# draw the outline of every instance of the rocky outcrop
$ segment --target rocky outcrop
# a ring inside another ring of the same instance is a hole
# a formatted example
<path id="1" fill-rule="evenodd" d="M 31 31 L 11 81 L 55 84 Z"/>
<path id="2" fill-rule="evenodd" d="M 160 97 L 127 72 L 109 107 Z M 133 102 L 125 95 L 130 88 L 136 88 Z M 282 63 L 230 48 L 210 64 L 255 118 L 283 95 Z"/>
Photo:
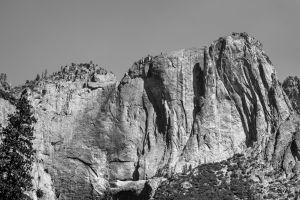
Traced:
<path id="1" fill-rule="evenodd" d="M 121 81 L 114 99 L 110 105 L 110 111 L 115 106 L 115 102 L 119 103 L 115 113 L 106 115 L 112 119 L 116 116 L 117 127 L 120 127 L 122 137 L 130 137 L 128 144 L 124 139 L 122 144 L 123 148 L 119 148 L 118 155 L 114 155 L 119 162 L 116 164 L 114 177 L 122 176 L 127 179 L 134 179 L 134 175 L 141 179 L 160 174 L 170 174 L 181 171 L 188 166 L 194 167 L 202 163 L 219 161 L 230 157 L 236 153 L 243 152 L 248 149 L 254 150 L 267 160 L 281 163 L 282 159 L 273 159 L 279 157 L 276 153 L 280 149 L 284 151 L 285 146 L 278 145 L 279 128 L 289 117 L 293 113 L 290 103 L 278 82 L 274 67 L 262 49 L 262 45 L 256 40 L 246 34 L 233 34 L 233 35 L 219 39 L 208 48 L 200 49 L 188 49 L 152 57 L 136 62 Z M 129 163 L 137 168 L 127 168 Z"/>
<path id="2" fill-rule="evenodd" d="M 34 174 L 37 181 L 35 186 L 45 192 L 44 199 L 73 199 L 79 196 L 83 199 L 95 199 L 99 198 L 107 188 L 108 180 L 107 175 L 108 171 L 106 150 L 101 145 L 99 140 L 101 133 L 95 129 L 101 108 L 115 87 L 116 79 L 114 75 L 94 65 L 86 64 L 88 65 L 75 65 L 64 67 L 61 73 L 55 74 L 49 79 L 39 82 L 32 92 L 31 101 L 35 109 L 38 121 L 35 127 L 36 133 L 35 146 L 37 150 L 37 161 L 34 170 Z M 87 83 L 93 83 L 97 83 L 97 88 L 89 88 Z M 94 80 L 94 77 L 100 77 L 101 81 Z M 65 77 L 62 80 L 59 76 Z"/>
<path id="3" fill-rule="evenodd" d="M 285 92 L 289 98 L 291 102 L 294 109 L 299 113 L 300 113 L 300 80 L 296 75 L 295 77 L 289 76 L 289 77 L 285 79 L 282 85 L 283 88 Z"/>
<path id="4" fill-rule="evenodd" d="M 147 57 L 135 62 L 118 84 L 113 74 L 91 63 L 63 67 L 61 71 L 41 80 L 31 83 L 31 99 L 38 121 L 35 127 L 36 133 L 35 146 L 37 150 L 37 158 L 34 168 L 35 188 L 42 190 L 44 195 L 39 199 L 70 199 L 79 197 L 83 199 L 101 199 L 112 186 L 115 198 L 137 188 L 137 195 L 143 186 L 150 186 L 156 177 L 168 176 L 205 163 L 215 162 L 227 159 L 238 153 L 255 154 L 267 161 L 276 168 L 283 168 L 289 173 L 295 173 L 299 167 L 299 156 L 298 118 L 278 81 L 274 67 L 263 50 L 261 43 L 245 33 L 236 34 L 218 39 L 209 47 L 188 49 Z"/>

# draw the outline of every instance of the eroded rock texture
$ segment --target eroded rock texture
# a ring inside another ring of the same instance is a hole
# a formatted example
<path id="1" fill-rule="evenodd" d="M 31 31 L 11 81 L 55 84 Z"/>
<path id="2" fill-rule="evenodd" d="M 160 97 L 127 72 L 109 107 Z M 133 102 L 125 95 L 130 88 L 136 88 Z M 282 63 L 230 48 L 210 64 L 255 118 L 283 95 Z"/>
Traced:
<path id="1" fill-rule="evenodd" d="M 293 107 L 299 114 L 300 112 L 300 80 L 299 78 L 295 76 L 296 77 L 289 76 L 289 77 L 285 79 L 282 85 L 284 90 L 288 96 L 291 101 Z"/>
<path id="2" fill-rule="evenodd" d="M 177 173 L 204 163 L 220 161 L 229 158 L 237 153 L 258 154 L 260 159 L 264 159 L 277 168 L 283 168 L 289 173 L 295 173 L 299 167 L 299 136 L 298 118 L 278 81 L 275 70 L 259 42 L 245 33 L 235 34 L 218 39 L 210 47 L 186 49 L 156 56 L 149 56 L 134 63 L 119 84 L 114 75 L 92 64 L 74 65 L 64 68 L 49 78 L 38 81 L 32 88 L 31 100 L 34 107 L 38 121 L 35 127 L 36 133 L 35 146 L 37 150 L 37 160 L 34 167 L 35 187 L 41 189 L 44 193 L 43 199 L 101 199 L 110 187 L 115 191 L 125 192 L 137 187 L 140 191 L 144 183 L 150 187 L 152 178 Z M 128 181 L 138 181 L 129 187 Z M 36 198 L 35 193 L 31 194 Z"/>

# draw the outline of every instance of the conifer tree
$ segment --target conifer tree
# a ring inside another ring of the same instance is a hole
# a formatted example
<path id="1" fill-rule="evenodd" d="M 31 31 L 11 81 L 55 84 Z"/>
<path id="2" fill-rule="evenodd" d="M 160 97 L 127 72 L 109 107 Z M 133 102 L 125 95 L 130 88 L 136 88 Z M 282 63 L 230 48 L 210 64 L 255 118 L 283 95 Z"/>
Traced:
<path id="1" fill-rule="evenodd" d="M 35 81 L 39 81 L 41 79 L 39 74 L 37 74 Z"/>
<path id="2" fill-rule="evenodd" d="M 16 104 L 16 109 L 15 113 L 8 116 L 8 125 L 1 130 L 0 134 L 1 138 L 0 147 L 0 195 L 1 199 L 6 200 L 17 200 L 30 199 L 24 192 L 29 191 L 32 187 L 32 178 L 31 173 L 35 150 L 33 148 L 32 140 L 34 139 L 33 134 L 33 124 L 37 122 L 33 114 L 32 107 L 29 103 L 27 93 L 25 90 Z"/>
<path id="3" fill-rule="evenodd" d="M 45 68 L 44 76 L 45 80 L 47 78 L 48 74 L 47 68 L 46 70 Z"/>

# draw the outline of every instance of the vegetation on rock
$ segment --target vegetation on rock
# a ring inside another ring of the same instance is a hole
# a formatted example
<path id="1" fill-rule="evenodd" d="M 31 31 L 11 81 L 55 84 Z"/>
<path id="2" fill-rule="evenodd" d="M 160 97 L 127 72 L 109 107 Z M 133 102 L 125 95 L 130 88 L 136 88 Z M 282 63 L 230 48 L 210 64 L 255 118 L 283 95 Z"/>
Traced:
<path id="1" fill-rule="evenodd" d="M 220 162 L 201 165 L 188 172 L 171 178 L 160 186 L 156 192 L 154 199 L 161 200 L 170 200 L 174 199 L 179 200 L 234 200 L 239 199 L 243 200 L 270 199 L 294 199 L 298 196 L 300 183 L 296 176 L 287 178 L 282 171 L 275 171 L 265 163 L 261 162 L 257 157 L 246 157 L 242 154 L 238 154 L 227 160 Z"/>
<path id="2" fill-rule="evenodd" d="M 106 75 L 108 72 L 104 69 L 91 61 L 88 63 L 82 63 L 78 64 L 72 63 L 71 65 L 62 67 L 60 71 L 56 72 L 49 76 L 47 76 L 47 72 L 43 73 L 42 79 L 47 79 L 56 80 L 63 79 L 67 81 L 74 81 L 84 79 L 88 79 L 88 81 L 94 81 L 95 77 L 95 75 L 99 74 L 100 75 Z"/>
<path id="3" fill-rule="evenodd" d="M 5 73 L 1 73 L 0 76 L 0 89 L 7 90 L 11 89 L 10 88 L 10 86 L 7 82 L 7 75 Z"/>

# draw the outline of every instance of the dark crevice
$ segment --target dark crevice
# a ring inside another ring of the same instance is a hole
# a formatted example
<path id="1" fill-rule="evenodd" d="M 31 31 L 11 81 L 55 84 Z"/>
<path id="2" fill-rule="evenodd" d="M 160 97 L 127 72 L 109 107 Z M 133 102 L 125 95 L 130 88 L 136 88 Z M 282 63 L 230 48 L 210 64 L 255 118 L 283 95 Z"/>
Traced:
<path id="1" fill-rule="evenodd" d="M 139 180 L 139 175 L 140 177 L 138 169 L 140 168 L 140 164 L 139 161 L 138 161 L 135 167 L 135 169 L 133 173 L 133 181 L 135 181 Z"/>
<path id="2" fill-rule="evenodd" d="M 257 137 L 256 120 L 256 113 L 257 107 L 256 102 L 253 102 L 253 110 L 248 110 L 247 104 L 246 101 L 245 96 L 243 96 L 242 101 L 242 103 L 243 109 L 247 118 L 249 131 L 246 140 L 246 145 L 248 146 L 252 146 L 253 142 L 257 141 Z M 251 109 L 251 108 L 252 107 L 248 108 Z"/>
<path id="3" fill-rule="evenodd" d="M 297 158 L 298 161 L 300 161 L 300 156 L 299 152 L 300 150 L 297 145 L 295 140 L 293 140 L 291 144 L 291 152 L 294 158 Z"/>
<path id="4" fill-rule="evenodd" d="M 152 187 L 147 183 L 145 183 L 143 190 L 139 193 L 136 192 L 131 190 L 118 192 L 117 194 L 113 195 L 113 200 L 146 200 L 151 198 L 151 194 L 153 191 Z"/>
<path id="5" fill-rule="evenodd" d="M 168 130 L 166 134 L 166 141 L 165 139 L 167 147 L 168 148 L 170 148 L 171 147 L 172 139 L 171 133 L 172 135 L 171 130 L 171 121 L 170 116 L 168 117 L 167 130 Z"/>
<path id="6" fill-rule="evenodd" d="M 198 134 L 197 133 L 196 137 L 198 148 L 200 147 L 200 135 Z"/>
<path id="7" fill-rule="evenodd" d="M 131 191 L 122 191 L 120 192 L 119 192 L 115 195 L 113 196 L 113 200 L 140 200 L 138 196 L 139 195 L 135 193 L 137 192 Z"/>
<path id="8" fill-rule="evenodd" d="M 104 87 L 102 86 L 92 87 L 88 85 L 87 84 L 87 88 L 91 90 L 92 91 L 99 89 L 104 89 Z"/>
<path id="9" fill-rule="evenodd" d="M 143 101 L 142 99 L 143 106 L 143 110 L 144 108 L 146 116 L 145 125 L 145 130 L 143 144 L 142 154 L 144 155 L 145 151 L 146 140 L 148 140 L 149 139 L 148 134 L 149 134 L 148 131 L 148 127 L 149 115 L 148 110 L 146 106 L 145 99 L 144 95 L 143 97 Z M 150 145 L 148 145 L 148 148 L 150 148 Z"/>
<path id="10" fill-rule="evenodd" d="M 252 97 L 248 93 L 244 92 L 245 95 L 246 93 L 247 98 L 251 101 L 253 106 L 253 107 L 249 114 L 248 112 L 249 120 L 249 125 L 248 123 L 249 129 L 249 135 L 250 133 L 249 141 L 248 141 L 250 145 L 257 141 L 257 131 L 256 126 L 257 120 L 258 104 L 258 100 L 256 96 L 257 96 L 253 87 L 253 84 L 251 78 L 250 81 L 250 90 Z M 244 97 L 243 106 L 247 108 L 246 98 L 244 95 Z M 244 69 L 243 67 L 243 70 L 245 73 Z M 251 110 L 251 105 L 250 108 Z M 249 72 L 248 73 L 249 75 Z M 244 109 L 245 111 L 245 108 Z"/>
<path id="11" fill-rule="evenodd" d="M 161 133 L 165 133 L 167 129 L 166 130 L 167 120 L 165 113 L 166 113 L 165 108 L 162 103 L 162 102 L 164 99 L 164 95 L 163 91 L 158 90 L 155 88 L 160 88 L 162 84 L 162 81 L 154 77 L 154 75 L 150 78 L 146 78 L 144 81 L 144 87 L 147 94 L 147 96 L 153 107 L 157 117 L 156 118 L 156 122 L 158 130 Z"/>
<path id="12" fill-rule="evenodd" d="M 261 63 L 261 61 L 259 61 L 259 66 L 258 66 L 260 74 L 260 75 L 262 79 L 263 84 L 266 89 L 269 90 L 269 86 L 266 79 L 265 74 L 263 67 Z"/>
<path id="13" fill-rule="evenodd" d="M 193 68 L 193 81 L 194 101 L 193 118 L 191 134 L 192 136 L 195 132 L 199 132 L 194 130 L 196 125 L 197 125 L 197 128 L 200 128 L 198 127 L 197 118 L 197 114 L 200 113 L 201 110 L 204 103 L 205 93 L 205 86 L 206 88 L 205 80 L 205 76 L 204 71 L 206 67 L 207 69 L 207 63 L 206 61 L 207 59 L 205 55 L 205 49 L 204 51 L 204 55 L 203 60 L 199 60 L 199 63 L 196 63 Z M 200 142 L 199 133 L 196 137 L 198 146 L 199 147 Z M 185 151 L 185 148 L 188 146 L 185 146 L 184 149 Z"/>
<path id="14" fill-rule="evenodd" d="M 150 78 L 152 75 L 151 71 L 152 73 L 153 63 L 154 62 L 150 62 L 149 65 L 149 67 L 147 73 L 145 77 Z"/>
<path id="15" fill-rule="evenodd" d="M 226 54 L 224 52 L 226 48 L 226 41 L 225 39 L 221 39 L 220 41 L 216 47 L 218 51 L 219 55 L 218 54 L 218 59 L 216 61 L 216 66 L 218 71 L 220 75 L 225 75 L 224 71 L 223 66 L 224 59 L 223 59 Z M 222 76 L 220 76 L 220 78 L 224 83 L 224 77 Z M 226 64 L 225 65 L 226 67 Z"/>
<path id="16" fill-rule="evenodd" d="M 147 135 L 146 142 L 147 140 L 148 150 L 151 151 L 151 145 L 149 133 Z"/>
<path id="17" fill-rule="evenodd" d="M 202 102 L 205 96 L 205 81 L 204 66 L 201 67 L 200 63 L 196 63 L 194 66 L 193 71 L 193 81 L 194 99 L 194 116 L 198 113 L 200 112 L 203 102 Z"/>
<path id="18" fill-rule="evenodd" d="M 185 128 L 187 131 L 188 124 L 187 120 L 187 116 L 185 108 L 183 102 L 183 100 L 180 100 L 182 109 L 183 109 L 185 120 Z"/>

